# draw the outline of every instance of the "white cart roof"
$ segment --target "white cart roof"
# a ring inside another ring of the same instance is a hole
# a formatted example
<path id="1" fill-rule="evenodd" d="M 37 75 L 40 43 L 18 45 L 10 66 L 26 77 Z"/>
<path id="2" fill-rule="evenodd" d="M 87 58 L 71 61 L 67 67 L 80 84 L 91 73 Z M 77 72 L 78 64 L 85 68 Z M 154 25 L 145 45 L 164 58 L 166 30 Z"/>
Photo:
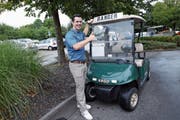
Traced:
<path id="1" fill-rule="evenodd" d="M 93 24 L 105 23 L 110 22 L 121 21 L 125 20 L 134 19 L 136 23 L 137 22 L 143 22 L 147 21 L 143 18 L 139 16 L 135 15 L 123 15 L 123 13 L 121 12 L 117 13 L 108 14 L 99 16 L 98 16 L 94 18 Z"/>

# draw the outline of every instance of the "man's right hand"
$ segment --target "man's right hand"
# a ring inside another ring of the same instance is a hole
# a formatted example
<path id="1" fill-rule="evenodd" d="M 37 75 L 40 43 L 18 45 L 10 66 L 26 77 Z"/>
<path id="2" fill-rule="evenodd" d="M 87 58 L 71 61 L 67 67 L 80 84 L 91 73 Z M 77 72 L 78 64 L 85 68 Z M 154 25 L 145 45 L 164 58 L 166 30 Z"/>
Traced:
<path id="1" fill-rule="evenodd" d="M 89 37 L 88 36 L 89 41 L 95 40 L 96 37 L 95 37 L 94 33 L 91 33 Z"/>

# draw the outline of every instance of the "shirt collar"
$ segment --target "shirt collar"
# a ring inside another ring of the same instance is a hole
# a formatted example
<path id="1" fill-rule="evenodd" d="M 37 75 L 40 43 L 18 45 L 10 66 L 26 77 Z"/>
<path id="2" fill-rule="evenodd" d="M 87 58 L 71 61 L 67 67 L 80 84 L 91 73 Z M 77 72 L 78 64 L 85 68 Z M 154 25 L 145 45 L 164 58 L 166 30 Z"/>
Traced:
<path id="1" fill-rule="evenodd" d="M 78 30 L 72 28 L 71 30 L 76 33 L 82 32 Z"/>

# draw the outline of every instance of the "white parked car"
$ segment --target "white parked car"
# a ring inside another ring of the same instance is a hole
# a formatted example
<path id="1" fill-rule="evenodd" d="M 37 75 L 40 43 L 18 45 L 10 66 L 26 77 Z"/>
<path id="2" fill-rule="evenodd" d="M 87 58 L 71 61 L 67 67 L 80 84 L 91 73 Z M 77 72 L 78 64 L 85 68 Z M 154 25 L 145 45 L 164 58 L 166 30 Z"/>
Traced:
<path id="1" fill-rule="evenodd" d="M 22 48 L 31 50 L 35 52 L 39 51 L 38 50 L 38 47 L 34 44 L 33 40 L 32 40 L 28 38 L 20 38 L 22 39 L 17 39 L 18 43 L 19 44 L 20 44 Z"/>
<path id="2" fill-rule="evenodd" d="M 42 40 L 37 44 L 38 48 L 38 49 L 51 50 L 57 49 L 57 43 L 56 38 L 47 38 L 49 39 Z"/>
<path id="3" fill-rule="evenodd" d="M 17 39 L 5 40 L 8 42 L 16 44 L 17 46 L 22 48 L 23 49 L 27 50 L 31 50 L 35 52 L 39 51 L 38 50 L 38 47 L 34 44 L 32 40 L 28 38 L 19 38 L 21 39 Z"/>
<path id="4" fill-rule="evenodd" d="M 35 47 L 35 45 L 31 39 L 27 38 L 20 38 L 22 39 L 17 39 L 17 42 L 22 45 L 22 47 L 26 49 L 27 48 L 31 48 Z"/>

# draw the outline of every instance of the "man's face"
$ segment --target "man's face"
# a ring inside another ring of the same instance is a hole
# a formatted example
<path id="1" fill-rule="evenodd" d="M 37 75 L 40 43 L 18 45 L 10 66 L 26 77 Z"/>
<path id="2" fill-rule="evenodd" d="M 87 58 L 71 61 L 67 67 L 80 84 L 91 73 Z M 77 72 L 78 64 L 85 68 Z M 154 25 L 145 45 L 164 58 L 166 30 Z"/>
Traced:
<path id="1" fill-rule="evenodd" d="M 73 23 L 72 21 L 73 27 L 74 29 L 79 30 L 81 29 L 82 25 L 82 18 L 80 17 L 75 17 Z"/>

